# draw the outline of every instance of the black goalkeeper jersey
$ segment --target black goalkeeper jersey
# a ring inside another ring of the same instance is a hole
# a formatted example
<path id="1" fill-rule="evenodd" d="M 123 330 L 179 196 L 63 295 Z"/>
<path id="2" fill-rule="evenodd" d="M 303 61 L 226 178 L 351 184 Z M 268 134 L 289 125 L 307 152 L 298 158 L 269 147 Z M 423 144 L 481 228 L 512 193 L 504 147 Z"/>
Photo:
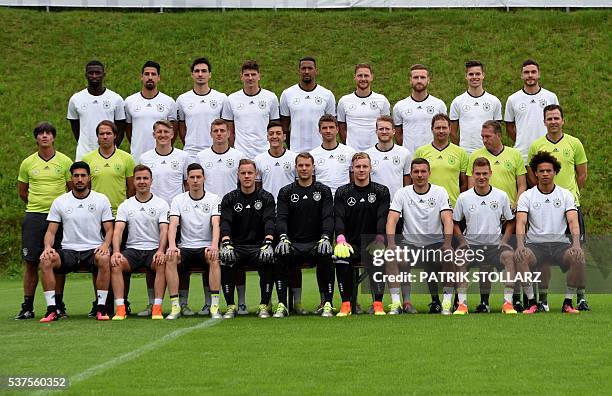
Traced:
<path id="1" fill-rule="evenodd" d="M 221 239 L 225 236 L 229 236 L 234 244 L 261 244 L 266 235 L 274 235 L 275 227 L 275 204 L 273 196 L 268 192 L 262 189 L 258 189 L 254 192 L 250 194 L 244 194 L 239 188 L 230 192 L 223 197 L 221 204 L 221 224 L 220 229 Z"/>
<path id="2" fill-rule="evenodd" d="M 366 187 L 359 187 L 352 183 L 341 186 L 336 192 L 334 200 L 335 226 L 335 235 L 344 234 L 347 242 L 354 246 L 360 246 L 362 235 L 373 235 L 377 234 L 386 235 L 386 222 L 390 204 L 390 194 L 387 187 L 379 183 L 371 182 Z"/>
<path id="3" fill-rule="evenodd" d="M 276 230 L 279 235 L 286 234 L 292 242 L 312 242 L 318 240 L 323 233 L 332 238 L 334 229 L 333 200 L 330 188 L 319 182 L 313 182 L 309 187 L 302 187 L 296 181 L 283 187 L 278 193 Z"/>

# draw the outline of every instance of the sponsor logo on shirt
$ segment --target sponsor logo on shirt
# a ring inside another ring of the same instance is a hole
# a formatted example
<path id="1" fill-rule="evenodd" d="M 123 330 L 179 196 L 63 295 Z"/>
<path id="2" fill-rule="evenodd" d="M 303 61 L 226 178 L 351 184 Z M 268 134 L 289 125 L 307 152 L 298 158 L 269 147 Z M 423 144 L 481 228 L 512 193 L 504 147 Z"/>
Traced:
<path id="1" fill-rule="evenodd" d="M 356 204 L 356 199 L 353 197 L 349 197 L 347 200 L 347 204 L 352 207 L 353 206 Z"/>
<path id="2" fill-rule="evenodd" d="M 240 203 L 236 203 L 233 208 L 235 212 L 239 212 L 238 213 L 242 211 L 243 209 L 243 205 Z"/>

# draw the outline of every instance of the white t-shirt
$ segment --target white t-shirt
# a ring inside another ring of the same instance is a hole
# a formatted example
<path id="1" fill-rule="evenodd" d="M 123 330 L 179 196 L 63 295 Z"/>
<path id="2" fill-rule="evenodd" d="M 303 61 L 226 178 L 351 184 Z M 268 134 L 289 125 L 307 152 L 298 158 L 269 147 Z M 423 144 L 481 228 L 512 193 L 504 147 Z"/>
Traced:
<path id="1" fill-rule="evenodd" d="M 527 243 L 560 242 L 565 243 L 569 243 L 569 239 L 565 233 L 567 228 L 566 212 L 573 210 L 577 210 L 575 204 L 575 199 L 572 193 L 568 190 L 556 185 L 551 193 L 545 194 L 540 191 L 537 186 L 531 188 L 524 192 L 519 198 L 517 205 L 517 212 L 523 212 L 528 213 L 528 230 L 526 236 Z"/>
<path id="2" fill-rule="evenodd" d="M 152 194 L 152 198 L 145 202 L 139 202 L 135 195 L 121 203 L 117 211 L 116 222 L 127 222 L 128 237 L 126 243 L 126 248 L 131 248 L 139 250 L 151 250 L 159 248 L 160 240 L 160 224 L 169 222 L 169 207 L 166 201 Z"/>
<path id="3" fill-rule="evenodd" d="M 364 151 L 371 147 L 377 143 L 376 126 L 376 119 L 382 115 L 390 115 L 390 106 L 389 102 L 385 96 L 372 91 L 369 96 L 363 97 L 358 96 L 355 92 L 346 95 L 341 98 L 338 103 L 337 114 L 337 121 L 347 123 L 347 137 L 346 144 L 357 151 Z"/>
<path id="4" fill-rule="evenodd" d="M 482 124 L 488 120 L 502 121 L 502 106 L 500 100 L 495 96 L 487 92 L 478 97 L 471 96 L 467 91 L 453 99 L 450 108 L 450 119 L 454 121 L 459 121 L 460 142 L 459 146 L 465 150 L 470 154 L 477 149 L 483 147 L 482 137 L 481 139 Z"/>
<path id="5" fill-rule="evenodd" d="M 235 134 L 235 148 L 242 152 L 248 159 L 254 159 L 257 155 L 266 151 L 268 147 L 267 138 L 267 126 L 269 121 L 279 119 L 279 104 L 276 95 L 272 92 L 265 89 L 261 89 L 256 95 L 250 96 L 245 94 L 243 90 L 232 93 L 228 98 L 224 105 L 222 113 L 223 119 L 234 122 Z"/>
<path id="6" fill-rule="evenodd" d="M 132 124 L 131 146 L 130 150 L 135 162 L 139 163 L 140 156 L 145 152 L 155 147 L 155 141 L 153 135 L 153 126 L 156 121 L 163 120 L 176 121 L 177 117 L 177 110 L 175 101 L 169 96 L 161 92 L 151 99 L 147 99 L 142 96 L 141 92 L 138 92 L 125 99 L 125 106 L 126 122 Z M 178 135 L 178 130 L 174 132 Z"/>
<path id="7" fill-rule="evenodd" d="M 211 220 L 213 216 L 220 216 L 220 207 L 221 199 L 216 195 L 207 191 L 200 200 L 195 200 L 189 195 L 189 191 L 185 193 L 178 195 L 172 200 L 170 212 L 170 216 L 178 216 L 180 219 L 181 241 L 178 247 L 191 248 L 201 248 L 210 246 L 212 239 L 212 224 Z"/>
<path id="8" fill-rule="evenodd" d="M 231 147 L 223 153 L 217 154 L 211 147 L 200 152 L 197 156 L 197 162 L 204 168 L 205 178 L 205 191 L 215 194 L 222 198 L 227 193 L 237 188 L 238 178 L 238 171 L 239 161 L 246 157 L 242 152 Z"/>
<path id="9" fill-rule="evenodd" d="M 257 168 L 257 180 L 262 182 L 263 189 L 271 193 L 274 197 L 276 202 L 279 190 L 286 185 L 291 183 L 296 180 L 295 161 L 297 153 L 286 149 L 284 153 L 279 157 L 274 157 L 267 151 L 257 156 L 254 160 Z"/>
<path id="10" fill-rule="evenodd" d="M 334 95 L 330 90 L 318 85 L 311 91 L 306 91 L 301 88 L 298 83 L 282 91 L 280 99 L 280 116 L 291 117 L 290 142 L 290 149 L 296 153 L 309 151 L 320 145 L 322 141 L 318 126 L 319 119 L 325 114 L 336 115 L 336 103 Z"/>
<path id="11" fill-rule="evenodd" d="M 153 176 L 151 192 L 164 200 L 169 204 L 171 203 L 173 198 L 184 191 L 184 182 L 187 178 L 187 168 L 189 164 L 189 157 L 185 151 L 175 148 L 167 155 L 162 155 L 158 154 L 155 148 L 142 154 L 140 158 L 140 164 L 145 165 L 152 169 Z"/>
<path id="12" fill-rule="evenodd" d="M 186 92 L 180 95 L 176 100 L 179 121 L 184 121 L 186 128 L 185 144 L 183 150 L 187 152 L 190 157 L 195 157 L 197 153 L 211 146 L 212 145 L 211 130 L 211 123 L 216 119 L 221 118 L 222 109 L 227 98 L 226 94 L 211 89 L 206 95 L 198 95 L 192 90 Z"/>
<path id="13" fill-rule="evenodd" d="M 442 211 L 451 210 L 450 202 L 448 194 L 445 189 L 439 186 L 430 184 L 430 188 L 426 193 L 420 194 L 414 191 L 414 185 L 406 186 L 400 189 L 395 193 L 390 206 L 390 210 L 400 213 L 403 218 L 403 227 L 402 234 L 408 244 L 418 246 L 426 246 L 444 241 L 443 228 L 440 215 Z"/>
<path id="14" fill-rule="evenodd" d="M 106 196 L 91 190 L 87 197 L 81 199 L 74 197 L 72 190 L 61 195 L 53 201 L 47 219 L 50 222 L 61 223 L 63 231 L 62 244 L 62 249 L 81 251 L 95 249 L 101 245 L 104 241 L 101 232 L 103 222 L 114 221 L 110 202 Z"/>
<path id="15" fill-rule="evenodd" d="M 511 220 L 515 217 L 511 209 L 509 199 L 505 192 L 492 186 L 490 192 L 485 195 L 479 195 L 474 188 L 468 190 L 460 194 L 453 209 L 453 220 L 458 222 L 465 218 L 466 220 L 466 229 L 464 233 L 469 244 L 480 245 L 495 245 L 499 244 L 501 240 L 502 224 L 502 219 Z"/>
<path id="16" fill-rule="evenodd" d="M 429 94 L 423 101 L 416 101 L 410 96 L 396 103 L 393 109 L 393 116 L 395 125 L 403 127 L 403 146 L 409 149 L 411 153 L 414 153 L 418 147 L 431 143 L 433 140 L 431 125 L 431 120 L 433 116 L 439 113 L 447 114 L 447 109 L 445 103 L 441 100 Z"/>
<path id="17" fill-rule="evenodd" d="M 504 119 L 507 122 L 514 122 L 516 127 L 516 141 L 514 147 L 520 151 L 525 162 L 527 162 L 529 147 L 535 140 L 545 135 L 547 130 L 544 124 L 543 110 L 547 105 L 554 104 L 559 104 L 557 97 L 554 93 L 543 88 L 535 94 L 528 94 L 524 90 L 520 90 L 508 97 L 506 104 Z"/>
<path id="18" fill-rule="evenodd" d="M 388 187 L 391 198 L 396 191 L 403 187 L 403 175 L 410 175 L 410 164 L 412 160 L 412 154 L 405 147 L 394 144 L 390 150 L 386 151 L 379 150 L 376 145 L 365 151 L 370 157 L 372 165 L 371 180 L 384 185 Z"/>
<path id="19" fill-rule="evenodd" d="M 86 88 L 74 94 L 73 94 L 69 101 L 67 113 L 67 120 L 80 120 L 80 132 L 76 152 L 76 161 L 79 161 L 85 154 L 98 148 L 98 143 L 96 133 L 96 128 L 99 123 L 104 120 L 108 120 L 113 121 L 126 119 L 123 98 L 116 93 L 107 88 L 100 96 L 91 95 Z"/>
<path id="20" fill-rule="evenodd" d="M 339 143 L 334 150 L 328 150 L 320 146 L 312 150 L 310 153 L 314 158 L 315 164 L 314 174 L 317 181 L 329 187 L 334 195 L 338 187 L 350 182 L 350 173 L 352 156 L 357 152 L 353 148 L 343 144 Z"/>

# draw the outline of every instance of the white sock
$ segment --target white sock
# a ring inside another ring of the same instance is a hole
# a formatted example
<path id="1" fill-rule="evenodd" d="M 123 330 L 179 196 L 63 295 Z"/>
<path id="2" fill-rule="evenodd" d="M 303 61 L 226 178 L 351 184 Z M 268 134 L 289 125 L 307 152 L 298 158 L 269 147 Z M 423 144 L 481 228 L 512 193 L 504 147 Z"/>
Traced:
<path id="1" fill-rule="evenodd" d="M 214 305 L 219 306 L 219 297 L 220 299 L 218 292 L 217 294 L 211 295 L 211 306 Z"/>
<path id="2" fill-rule="evenodd" d="M 186 290 L 179 290 L 180 305 L 183 306 L 183 305 L 187 305 L 188 301 L 189 291 L 188 289 Z"/>
<path id="3" fill-rule="evenodd" d="M 211 301 L 211 297 L 210 288 L 207 286 L 205 286 L 204 289 L 204 304 L 210 306 L 212 305 Z"/>
<path id="4" fill-rule="evenodd" d="M 444 287 L 443 290 L 443 301 L 444 303 L 449 302 L 447 303 L 452 303 L 452 299 L 454 294 L 454 288 L 452 287 Z"/>
<path id="5" fill-rule="evenodd" d="M 97 290 L 97 301 L 98 305 L 105 305 L 106 303 L 107 298 L 108 294 L 108 290 Z"/>
<path id="6" fill-rule="evenodd" d="M 534 294 L 533 285 L 531 284 L 527 285 L 524 285 L 523 288 L 524 293 L 528 296 L 526 297 L 531 300 L 534 299 Z"/>
<path id="7" fill-rule="evenodd" d="M 409 283 L 405 284 L 402 284 L 401 287 L 403 302 L 410 301 L 411 297 L 411 284 Z"/>
<path id="8" fill-rule="evenodd" d="M 154 298 L 153 303 L 155 305 L 161 305 L 163 301 L 163 298 Z"/>
<path id="9" fill-rule="evenodd" d="M 238 304 L 241 305 L 246 305 L 245 293 L 246 289 L 246 285 L 240 285 L 236 287 L 238 295 Z"/>
<path id="10" fill-rule="evenodd" d="M 566 290 L 565 297 L 567 299 L 573 299 L 577 292 L 577 288 L 566 286 Z M 45 296 L 46 294 L 48 292 L 45 292 Z"/>
<path id="11" fill-rule="evenodd" d="M 400 288 L 390 288 L 389 290 L 393 304 L 397 304 L 401 303 L 400 296 Z"/>
<path id="12" fill-rule="evenodd" d="M 512 303 L 512 299 L 514 290 L 514 287 L 505 287 L 504 290 L 504 301 L 510 303 Z"/>
<path id="13" fill-rule="evenodd" d="M 149 305 L 152 305 L 154 302 L 154 289 L 152 288 L 148 289 L 147 289 Z"/>
<path id="14" fill-rule="evenodd" d="M 466 304 L 467 306 L 467 289 L 465 288 L 459 288 L 457 289 L 458 299 L 460 304 Z"/>
<path id="15" fill-rule="evenodd" d="M 47 306 L 52 306 L 56 305 L 55 298 L 55 294 L 56 294 L 54 290 L 50 290 L 52 291 L 45 291 L 44 294 Z"/>
<path id="16" fill-rule="evenodd" d="M 300 288 L 294 288 L 292 289 L 293 293 L 293 298 L 294 304 L 301 304 L 302 289 Z"/>
<path id="17" fill-rule="evenodd" d="M 125 303 L 123 298 L 117 299 L 115 299 L 115 302 L 117 306 L 124 305 Z"/>

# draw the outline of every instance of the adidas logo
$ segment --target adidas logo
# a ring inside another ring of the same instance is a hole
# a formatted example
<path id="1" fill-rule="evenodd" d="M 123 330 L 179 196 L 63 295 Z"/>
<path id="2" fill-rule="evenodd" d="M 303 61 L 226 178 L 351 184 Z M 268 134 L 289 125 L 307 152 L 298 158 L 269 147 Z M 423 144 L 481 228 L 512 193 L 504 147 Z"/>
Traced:
<path id="1" fill-rule="evenodd" d="M 443 159 L 443 158 L 440 154 L 437 159 Z"/>
<path id="2" fill-rule="evenodd" d="M 305 99 L 310 99 L 310 97 L 308 94 Z"/>
<path id="3" fill-rule="evenodd" d="M 96 104 L 99 102 L 96 100 L 95 100 L 91 103 Z"/>
<path id="4" fill-rule="evenodd" d="M 417 108 L 418 109 L 422 109 L 422 106 L 419 105 Z"/>
<path id="5" fill-rule="evenodd" d="M 329 159 L 333 159 L 334 157 L 332 153 L 329 157 Z"/>
<path id="6" fill-rule="evenodd" d="M 535 103 L 537 102 L 533 99 L 532 98 L 531 103 Z"/>
<path id="7" fill-rule="evenodd" d="M 482 200 L 481 205 L 485 205 L 486 207 L 486 203 L 487 202 L 483 201 Z"/>
<path id="8" fill-rule="evenodd" d="M 365 102 L 361 102 L 361 105 L 366 105 L 366 103 Z"/>
<path id="9" fill-rule="evenodd" d="M 364 198 L 361 198 L 359 202 L 365 202 Z"/>
<path id="10" fill-rule="evenodd" d="M 476 102 L 475 101 L 474 106 L 479 106 L 479 104 L 480 103 Z"/>
<path id="11" fill-rule="evenodd" d="M 496 160 L 495 165 L 500 165 L 500 163 L 501 162 L 497 161 Z"/>
<path id="12" fill-rule="evenodd" d="M 224 161 L 220 158 L 219 158 L 217 162 L 217 163 L 222 162 Z"/>
<path id="13" fill-rule="evenodd" d="M 149 103 L 147 103 L 146 107 L 151 107 L 153 106 Z"/>
<path id="14" fill-rule="evenodd" d="M 424 203 L 423 199 L 421 199 L 420 198 L 419 203 Z"/>
<path id="15" fill-rule="evenodd" d="M 161 164 L 166 164 L 166 162 L 164 159 Z"/>
<path id="16" fill-rule="evenodd" d="M 201 103 L 205 103 L 205 100 L 202 99 L 200 102 Z"/>
<path id="17" fill-rule="evenodd" d="M 254 104 L 254 101 L 250 101 L 249 105 L 250 104 Z"/>
<path id="18" fill-rule="evenodd" d="M 388 157 L 386 156 L 382 159 L 384 160 L 388 160 Z"/>
<path id="19" fill-rule="evenodd" d="M 301 198 L 306 199 L 308 199 L 308 197 L 309 196 L 305 195 Z"/>
<path id="20" fill-rule="evenodd" d="M 104 167 L 110 167 L 110 166 L 107 162 Z"/>
<path id="21" fill-rule="evenodd" d="M 82 204 L 78 204 L 80 205 L 76 208 L 83 208 L 83 205 Z"/>
<path id="22" fill-rule="evenodd" d="M 546 203 L 550 203 L 550 200 L 547 198 L 545 202 Z"/>
<path id="23" fill-rule="evenodd" d="M 247 204 L 245 208 L 247 209 L 250 209 L 251 205 L 250 207 L 250 203 L 248 206 Z"/>
<path id="24" fill-rule="evenodd" d="M 556 147 L 553 151 L 554 152 L 558 152 L 559 151 Z"/>
<path id="25" fill-rule="evenodd" d="M 277 162 L 276 161 L 275 166 L 280 166 L 279 162 Z"/>
<path id="26" fill-rule="evenodd" d="M 46 170 L 50 169 L 48 165 L 43 168 Z"/>
<path id="27" fill-rule="evenodd" d="M 140 211 L 145 211 L 144 207 L 141 207 Z"/>

